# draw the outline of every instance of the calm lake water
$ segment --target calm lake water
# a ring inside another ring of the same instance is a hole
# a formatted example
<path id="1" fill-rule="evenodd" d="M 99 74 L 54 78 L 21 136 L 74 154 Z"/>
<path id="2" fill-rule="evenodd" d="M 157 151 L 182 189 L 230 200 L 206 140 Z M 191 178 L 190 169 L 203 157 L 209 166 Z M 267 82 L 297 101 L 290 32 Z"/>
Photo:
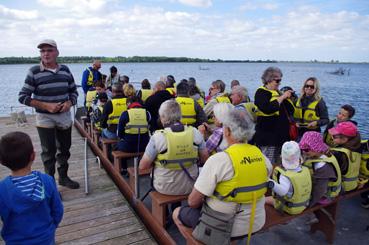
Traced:
<path id="1" fill-rule="evenodd" d="M 199 86 L 205 91 L 207 91 L 212 81 L 219 79 L 223 80 L 227 85 L 227 89 L 229 89 L 231 80 L 236 79 L 240 81 L 242 85 L 248 88 L 251 99 L 256 90 L 261 84 L 261 75 L 264 70 L 271 65 L 279 67 L 283 73 L 283 79 L 280 87 L 286 86 L 290 86 L 295 89 L 298 94 L 300 94 L 301 87 L 305 79 L 311 76 L 317 77 L 321 83 L 321 93 L 328 106 L 330 118 L 334 118 L 342 104 L 352 104 L 356 109 L 356 114 L 354 118 L 359 124 L 359 128 L 363 138 L 369 139 L 369 117 L 367 116 L 369 101 L 368 91 L 369 75 L 369 64 L 327 64 L 305 63 L 277 63 L 269 64 L 263 63 L 259 64 L 239 63 L 119 63 L 114 65 L 117 67 L 120 74 L 124 74 L 129 76 L 131 82 L 140 82 L 146 77 L 152 84 L 160 78 L 160 76 L 171 74 L 175 77 L 177 81 L 191 76 L 196 78 Z M 0 88 L 0 95 L 2 99 L 0 106 L 0 116 L 8 116 L 12 108 L 16 107 L 20 105 L 18 102 L 18 93 L 22 86 L 28 70 L 33 65 L 27 64 L 23 65 L 0 65 L 0 75 L 1 79 Z M 67 64 L 74 76 L 76 83 L 80 84 L 81 77 L 83 70 L 90 64 Z M 339 68 L 350 69 L 350 75 L 338 76 L 327 73 Z M 109 74 L 109 67 L 114 64 L 104 63 L 102 66 L 101 72 L 105 74 Z M 79 104 L 82 105 L 83 101 L 83 96 L 79 96 Z M 79 89 L 80 95 L 83 91 Z"/>

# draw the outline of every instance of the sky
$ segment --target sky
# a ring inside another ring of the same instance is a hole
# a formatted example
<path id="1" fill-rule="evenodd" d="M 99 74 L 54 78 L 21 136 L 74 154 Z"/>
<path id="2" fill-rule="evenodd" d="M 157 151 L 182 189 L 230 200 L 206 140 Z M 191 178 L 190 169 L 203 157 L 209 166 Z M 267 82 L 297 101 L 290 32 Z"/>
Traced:
<path id="1" fill-rule="evenodd" d="M 38 56 L 37 44 L 41 39 L 50 38 L 56 40 L 61 56 L 161 56 L 203 58 L 231 60 L 263 60 L 308 61 L 312 60 L 325 61 L 338 60 L 342 62 L 369 62 L 369 0 L 309 0 L 289 1 L 281 0 L 273 1 L 251 0 L 121 0 L 0 0 L 0 57 L 17 56 Z"/>

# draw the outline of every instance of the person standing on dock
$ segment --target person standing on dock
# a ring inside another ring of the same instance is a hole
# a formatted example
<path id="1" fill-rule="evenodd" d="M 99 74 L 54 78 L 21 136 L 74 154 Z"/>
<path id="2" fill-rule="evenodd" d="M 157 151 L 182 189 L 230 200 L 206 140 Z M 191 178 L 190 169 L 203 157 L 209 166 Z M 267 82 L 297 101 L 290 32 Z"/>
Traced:
<path id="1" fill-rule="evenodd" d="M 84 72 L 83 71 L 81 85 L 85 94 L 87 94 L 87 91 L 92 87 L 94 87 L 96 82 L 101 80 L 102 79 L 102 75 L 99 71 L 99 70 L 101 67 L 101 61 L 97 60 L 94 60 L 92 66 L 87 68 L 86 69 Z"/>
<path id="2" fill-rule="evenodd" d="M 40 140 L 42 149 L 41 156 L 46 173 L 53 177 L 55 173 L 55 163 L 58 162 L 59 184 L 60 185 L 73 189 L 79 188 L 79 183 L 70 179 L 67 174 L 69 166 L 68 161 L 70 155 L 72 123 L 73 123 L 71 115 L 70 108 L 77 103 L 78 92 L 72 75 L 68 67 L 57 63 L 57 58 L 59 54 L 56 42 L 50 39 L 45 39 L 38 44 L 37 48 L 40 48 L 41 58 L 41 63 L 30 68 L 21 91 L 19 93 L 19 102 L 28 106 L 36 108 L 36 125 Z"/>

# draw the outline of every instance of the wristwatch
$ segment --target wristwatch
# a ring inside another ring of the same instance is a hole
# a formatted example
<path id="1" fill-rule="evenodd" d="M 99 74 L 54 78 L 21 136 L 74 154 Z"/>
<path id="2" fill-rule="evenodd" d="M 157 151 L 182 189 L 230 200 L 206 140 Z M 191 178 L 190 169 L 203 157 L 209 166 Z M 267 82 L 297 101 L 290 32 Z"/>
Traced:
<path id="1" fill-rule="evenodd" d="M 275 184 L 274 181 L 270 180 L 269 179 L 267 186 L 267 188 L 271 189 L 274 188 Z"/>

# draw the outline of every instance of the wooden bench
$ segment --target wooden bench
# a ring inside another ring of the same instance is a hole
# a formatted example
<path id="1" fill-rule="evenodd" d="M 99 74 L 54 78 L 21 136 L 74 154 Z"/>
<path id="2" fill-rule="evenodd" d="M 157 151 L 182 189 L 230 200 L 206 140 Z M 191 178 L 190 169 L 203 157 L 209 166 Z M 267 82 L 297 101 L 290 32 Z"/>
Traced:
<path id="1" fill-rule="evenodd" d="M 264 231 L 273 226 L 281 224 L 285 224 L 293 219 L 310 213 L 314 213 L 319 222 L 310 225 L 310 231 L 313 233 L 319 230 L 325 235 L 326 239 L 329 244 L 333 244 L 334 239 L 335 235 L 336 225 L 337 210 L 339 201 L 349 199 L 358 195 L 366 191 L 369 191 L 369 187 L 365 187 L 367 188 L 357 189 L 346 193 L 339 196 L 328 204 L 323 205 L 319 204 L 307 209 L 300 214 L 296 215 L 289 215 L 285 213 L 280 212 L 273 207 L 269 205 L 265 205 L 266 217 L 266 221 L 261 231 Z M 196 240 L 192 235 L 193 229 L 186 227 L 177 227 L 183 235 L 186 240 L 188 245 L 199 244 L 203 244 Z"/>
<path id="2" fill-rule="evenodd" d="M 121 167 L 121 159 L 128 158 L 142 157 L 143 153 L 144 152 L 139 152 L 131 153 L 119 151 L 112 151 L 112 155 L 114 160 L 113 159 L 114 169 L 120 173 Z"/>
<path id="3" fill-rule="evenodd" d="M 113 145 L 111 144 L 115 144 L 119 141 L 116 139 L 112 139 L 102 138 L 101 140 L 103 153 L 105 157 L 107 157 L 109 160 L 109 146 Z"/>
<path id="4" fill-rule="evenodd" d="M 127 171 L 129 175 L 129 184 L 132 190 L 135 191 L 135 178 L 134 167 L 129 167 L 128 166 Z M 141 170 L 139 169 L 138 175 L 141 176 L 149 175 L 151 173 L 152 169 L 151 168 L 149 169 Z"/>
<path id="5" fill-rule="evenodd" d="M 164 226 L 166 222 L 166 215 L 168 203 L 169 204 L 180 202 L 184 200 L 187 200 L 188 196 L 189 195 L 168 195 L 162 194 L 156 191 L 151 191 L 150 194 L 152 205 L 152 214 L 157 221 L 158 221 L 160 225 Z"/>
<path id="6" fill-rule="evenodd" d="M 93 132 L 93 138 L 92 136 L 94 143 L 98 146 L 99 144 L 99 140 L 101 135 L 101 131 L 96 129 L 94 129 Z"/>

